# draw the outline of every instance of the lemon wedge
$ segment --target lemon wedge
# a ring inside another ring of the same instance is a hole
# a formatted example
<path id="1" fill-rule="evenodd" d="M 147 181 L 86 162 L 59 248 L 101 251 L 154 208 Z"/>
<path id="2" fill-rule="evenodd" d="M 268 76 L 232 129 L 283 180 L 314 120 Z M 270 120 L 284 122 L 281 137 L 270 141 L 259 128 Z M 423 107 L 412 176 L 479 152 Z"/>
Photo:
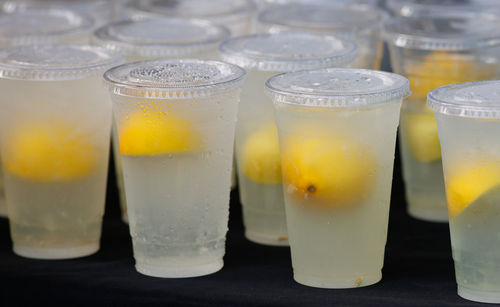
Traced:
<path id="1" fill-rule="evenodd" d="M 440 160 L 441 158 L 441 150 L 438 136 L 436 119 L 433 113 L 406 113 L 403 115 L 406 119 L 406 139 L 411 153 L 416 160 L 423 163 L 428 163 Z"/>
<path id="2" fill-rule="evenodd" d="M 448 209 L 450 218 L 454 218 L 485 193 L 494 188 L 500 185 L 500 163 L 491 163 L 472 163 L 458 167 L 457 171 L 453 171 L 449 176 L 446 176 L 446 192 L 448 204 Z"/>
<path id="3" fill-rule="evenodd" d="M 286 192 L 292 194 L 299 199 L 329 207 L 340 207 L 352 204 L 363 198 L 373 185 L 376 172 L 376 159 L 367 147 L 350 139 L 311 133 L 311 137 L 289 137 L 284 143 L 282 158 L 283 178 L 285 185 Z"/>
<path id="4" fill-rule="evenodd" d="M 244 175 L 251 180 L 260 184 L 279 184 L 282 182 L 281 175 L 280 155 L 278 134 L 276 125 L 272 122 L 265 125 L 249 136 L 244 143 L 242 150 L 241 162 L 242 164 L 241 168 Z"/>
<path id="5" fill-rule="evenodd" d="M 81 133 L 78 128 L 67 122 L 56 120 L 46 121 L 48 122 L 24 124 L 14 129 L 5 142 L 2 160 L 4 168 L 10 173 L 22 178 L 43 182 L 54 182 L 78 179 L 87 176 L 95 169 L 97 162 L 97 152 L 89 136 Z"/>
<path id="6" fill-rule="evenodd" d="M 176 117 L 160 110 L 137 110 L 131 114 L 123 121 L 119 130 L 119 134 L 120 152 L 125 155 L 132 155 L 136 156 L 141 155 L 178 154 L 191 152 L 200 150 L 201 146 L 201 140 L 199 136 L 193 129 L 191 122 L 181 118 Z"/>

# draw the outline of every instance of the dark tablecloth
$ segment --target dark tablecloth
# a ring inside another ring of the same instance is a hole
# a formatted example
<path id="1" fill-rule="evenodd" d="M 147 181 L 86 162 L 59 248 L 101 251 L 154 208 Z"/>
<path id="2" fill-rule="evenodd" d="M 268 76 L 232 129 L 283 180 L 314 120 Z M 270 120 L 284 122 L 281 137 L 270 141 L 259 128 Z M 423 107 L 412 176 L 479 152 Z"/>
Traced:
<path id="1" fill-rule="evenodd" d="M 135 272 L 131 241 L 127 226 L 121 222 L 113 168 L 111 167 L 100 251 L 94 255 L 79 259 L 60 261 L 31 260 L 14 255 L 12 251 L 7 219 L 0 219 L 0 306 L 53 304 L 70 306 L 87 305 L 125 306 L 129 305 L 194 306 L 406 306 L 467 306 L 476 304 L 460 298 L 457 294 L 450 243 L 448 225 L 419 221 L 407 216 L 403 183 L 401 177 L 399 154 L 396 154 L 388 237 L 382 281 L 375 285 L 362 288 L 343 290 L 330 290 L 311 288 L 295 283 L 293 279 L 289 247 L 268 247 L 252 243 L 244 238 L 240 206 L 237 191 L 233 191 L 231 196 L 229 228 L 223 269 L 215 274 L 203 277 L 183 279 L 162 279 L 145 276 Z M 383 67 L 389 71 L 387 58 Z"/>

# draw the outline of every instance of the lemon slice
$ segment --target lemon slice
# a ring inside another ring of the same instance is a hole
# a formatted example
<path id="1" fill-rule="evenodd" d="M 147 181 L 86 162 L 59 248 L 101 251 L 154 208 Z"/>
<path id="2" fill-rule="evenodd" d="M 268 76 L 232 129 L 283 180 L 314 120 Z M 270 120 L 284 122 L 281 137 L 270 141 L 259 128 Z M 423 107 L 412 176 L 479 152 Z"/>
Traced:
<path id="1" fill-rule="evenodd" d="M 186 153 L 200 150 L 201 146 L 201 140 L 199 136 L 193 129 L 191 122 L 181 118 L 176 117 L 160 110 L 138 110 L 129 115 L 123 122 L 120 128 L 119 134 L 120 152 L 125 155 L 148 155 L 175 154 Z"/>
<path id="2" fill-rule="evenodd" d="M 6 140 L 2 158 L 4 167 L 8 172 L 19 177 L 44 182 L 54 182 L 78 179 L 87 176 L 95 169 L 97 162 L 97 152 L 89 136 L 81 133 L 78 128 L 66 122 L 58 120 L 53 120 L 49 122 L 24 124 L 15 128 Z"/>
<path id="3" fill-rule="evenodd" d="M 300 199 L 330 207 L 339 207 L 352 204 L 362 199 L 373 186 L 376 169 L 375 157 L 367 147 L 350 139 L 316 134 L 311 134 L 311 137 L 291 137 L 285 140 L 282 158 L 283 178 L 287 192 Z"/>
<path id="4" fill-rule="evenodd" d="M 406 139 L 412 156 L 419 162 L 426 163 L 437 161 L 441 159 L 441 150 L 438 136 L 436 119 L 433 113 L 406 113 L 403 115 L 406 119 Z"/>
<path id="5" fill-rule="evenodd" d="M 251 180 L 260 184 L 279 184 L 282 182 L 281 175 L 280 155 L 278 134 L 276 125 L 272 122 L 259 129 L 249 136 L 244 143 L 242 150 L 241 162 L 242 164 L 241 168 L 244 175 Z"/>
<path id="6" fill-rule="evenodd" d="M 459 167 L 457 171 L 453 171 L 449 176 L 446 176 L 446 192 L 448 204 L 448 209 L 450 218 L 453 218 L 457 216 L 471 204 L 488 191 L 500 185 L 500 163 L 472 163 Z"/>

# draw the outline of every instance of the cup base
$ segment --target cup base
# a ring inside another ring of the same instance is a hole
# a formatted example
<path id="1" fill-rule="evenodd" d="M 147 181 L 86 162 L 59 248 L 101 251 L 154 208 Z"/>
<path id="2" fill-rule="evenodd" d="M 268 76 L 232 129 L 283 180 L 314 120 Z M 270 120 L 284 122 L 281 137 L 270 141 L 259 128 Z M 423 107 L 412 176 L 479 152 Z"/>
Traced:
<path id="1" fill-rule="evenodd" d="M 289 246 L 288 237 L 280 237 L 268 235 L 260 233 L 247 230 L 245 232 L 245 237 L 250 241 L 259 244 L 271 246 Z"/>
<path id="2" fill-rule="evenodd" d="M 13 248 L 14 253 L 20 256 L 28 258 L 39 259 L 52 260 L 67 259 L 78 258 L 87 256 L 91 255 L 95 253 L 99 250 L 99 243 L 95 243 L 78 247 L 60 248 L 44 248 L 32 247 L 18 246 L 14 245 Z"/>
<path id="3" fill-rule="evenodd" d="M 447 223 L 449 220 L 447 211 L 439 210 L 420 209 L 413 206 L 409 206 L 408 209 L 408 214 L 414 218 L 425 221 L 432 222 L 436 222 Z"/>
<path id="4" fill-rule="evenodd" d="M 341 289 L 356 288 L 363 287 L 375 284 L 381 280 L 382 276 L 381 271 L 377 274 L 371 275 L 364 275 L 354 279 L 355 280 L 345 280 L 347 279 L 339 280 L 334 280 L 326 281 L 325 279 L 321 279 L 315 276 L 310 276 L 294 274 L 294 280 L 298 283 L 303 285 L 317 288 L 334 289 Z"/>
<path id="5" fill-rule="evenodd" d="M 202 276 L 211 274 L 216 272 L 223 268 L 223 260 L 221 259 L 215 262 L 198 265 L 184 266 L 186 267 L 178 266 L 178 265 L 170 267 L 164 266 L 157 266 L 137 263 L 135 266 L 137 271 L 140 273 L 148 276 L 164 278 L 185 278 Z"/>
<path id="6" fill-rule="evenodd" d="M 458 286 L 458 290 L 457 292 L 459 296 L 465 299 L 472 301 L 484 303 L 500 303 L 500 293 L 498 292 L 480 291 L 462 287 Z"/>

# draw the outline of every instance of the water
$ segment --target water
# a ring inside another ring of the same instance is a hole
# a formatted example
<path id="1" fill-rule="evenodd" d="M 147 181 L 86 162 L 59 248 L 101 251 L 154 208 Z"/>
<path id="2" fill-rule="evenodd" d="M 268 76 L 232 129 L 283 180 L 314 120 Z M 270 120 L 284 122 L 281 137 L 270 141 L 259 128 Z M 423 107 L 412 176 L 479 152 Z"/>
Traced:
<path id="1" fill-rule="evenodd" d="M 101 171 L 84 178 L 59 182 L 39 182 L 21 178 L 5 172 L 5 184 L 8 191 L 9 215 L 11 233 L 14 244 L 14 251 L 23 256 L 32 258 L 57 259 L 79 257 L 91 254 L 98 250 L 101 231 L 101 224 L 104 211 L 104 199 L 106 184 L 106 177 L 105 172 Z"/>
<path id="2" fill-rule="evenodd" d="M 238 91 L 229 94 L 194 100 L 139 100 L 135 98 L 123 96 L 115 96 L 115 114 L 121 145 L 142 145 L 140 152 L 121 152 L 121 158 L 129 224 L 137 270 L 146 275 L 161 277 L 190 277 L 204 275 L 218 271 L 223 265 L 222 258 L 225 251 L 225 237 L 227 230 L 235 122 Z M 152 150 L 150 142 L 159 142 L 166 152 Z M 141 129 L 142 133 L 130 134 L 131 129 Z M 158 110 L 168 110 L 168 112 L 158 112 Z"/>
<path id="3" fill-rule="evenodd" d="M 246 237 L 252 241 L 263 244 L 272 245 L 288 245 L 288 238 L 284 205 L 282 184 L 259 184 L 247 178 L 244 174 L 240 173 L 240 189 L 241 199 L 245 201 L 242 203 L 244 216 L 245 232 Z"/>
<path id="4" fill-rule="evenodd" d="M 294 275 L 294 279 L 301 284 L 323 288 L 351 288 L 365 286 L 378 282 L 381 278 L 386 240 L 394 157 L 396 129 L 399 118 L 399 104 L 395 103 L 378 108 L 368 108 L 364 110 L 329 110 L 297 112 L 291 107 L 285 107 L 277 112 L 284 179 L 285 203 L 286 215 Z M 299 185 L 301 180 L 308 182 L 307 191 L 310 195 L 300 191 L 300 186 L 289 184 L 294 178 Z M 338 184 L 341 188 L 333 186 L 331 176 L 339 173 L 344 175 Z M 339 158 L 338 150 L 349 151 L 345 158 Z M 353 180 L 347 187 L 344 180 Z M 359 176 L 349 176 L 353 172 L 358 172 Z M 286 168 L 287 163 L 288 158 L 292 167 Z M 295 145 L 302 140 L 306 145 Z M 299 167 L 302 165 L 312 165 L 307 168 Z M 295 175 L 287 177 L 288 172 Z"/>
<path id="5" fill-rule="evenodd" d="M 410 125 L 418 123 L 408 121 L 408 117 L 413 115 L 420 116 L 430 116 L 432 121 L 434 121 L 434 115 L 426 111 L 409 110 L 403 107 L 401 117 L 400 140 L 400 146 L 402 155 L 403 175 L 406 187 L 406 195 L 409 214 L 417 218 L 429 221 L 442 222 L 448 222 L 448 217 L 443 172 L 439 143 L 435 144 L 434 140 L 437 140 L 437 127 L 432 128 L 423 128 L 423 131 L 418 130 L 419 127 L 410 127 Z M 414 141 L 414 146 L 424 147 L 424 149 L 420 148 L 420 161 L 416 156 L 409 145 L 411 136 L 410 129 L 415 129 L 414 136 L 418 136 L 419 140 Z M 437 154 L 433 154 L 434 147 L 437 147 Z"/>
<path id="6" fill-rule="evenodd" d="M 217 155 L 205 152 L 188 154 L 170 154 L 151 156 L 122 156 L 130 229 L 134 247 L 134 255 L 138 271 L 150 275 L 157 276 L 180 277 L 190 275 L 200 275 L 219 270 L 222 266 L 222 257 L 224 253 L 225 236 L 227 228 L 231 162 L 231 152 Z"/>
<path id="7" fill-rule="evenodd" d="M 458 291 L 461 296 L 477 301 L 500 303 L 500 225 L 499 221 L 500 213 L 500 188 L 496 188 L 486 193 L 466 208 L 454 218 L 450 219 L 450 230 Z"/>

